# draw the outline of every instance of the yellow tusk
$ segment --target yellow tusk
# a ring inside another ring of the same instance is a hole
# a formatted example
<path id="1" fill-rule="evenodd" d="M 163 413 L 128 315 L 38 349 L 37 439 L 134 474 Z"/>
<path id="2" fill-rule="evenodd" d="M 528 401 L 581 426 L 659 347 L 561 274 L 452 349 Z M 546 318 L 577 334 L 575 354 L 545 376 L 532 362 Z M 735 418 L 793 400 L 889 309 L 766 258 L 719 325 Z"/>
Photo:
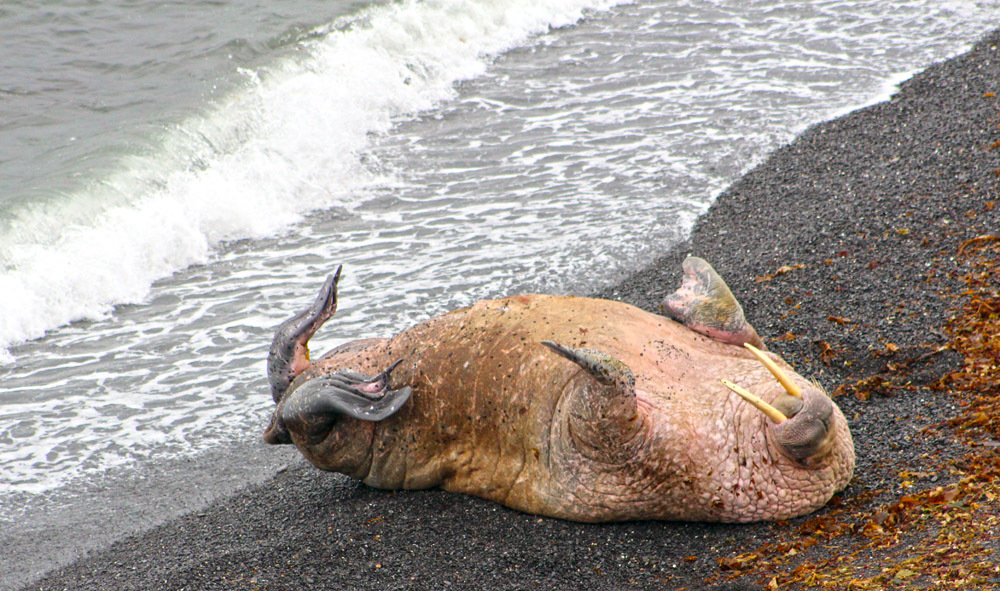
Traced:
<path id="1" fill-rule="evenodd" d="M 787 417 L 781 412 L 763 400 L 743 388 L 723 379 L 721 382 L 728 388 L 743 398 L 752 405 L 762 412 L 776 424 L 780 424 L 787 420 Z"/>
<path id="2" fill-rule="evenodd" d="M 798 398 L 802 399 L 802 392 L 800 387 L 792 381 L 792 379 L 767 355 L 749 343 L 743 345 L 754 354 L 777 380 L 782 384 L 787 393 Z"/>

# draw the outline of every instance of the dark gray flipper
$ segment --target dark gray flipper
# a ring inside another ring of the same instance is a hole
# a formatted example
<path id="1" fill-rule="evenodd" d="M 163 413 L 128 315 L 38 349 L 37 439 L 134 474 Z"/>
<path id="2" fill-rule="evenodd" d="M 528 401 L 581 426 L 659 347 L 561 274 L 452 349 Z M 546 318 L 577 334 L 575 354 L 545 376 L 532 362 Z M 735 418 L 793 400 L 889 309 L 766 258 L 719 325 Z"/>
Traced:
<path id="1" fill-rule="evenodd" d="M 635 377 L 627 365 L 610 355 L 599 351 L 586 349 L 578 349 L 566 346 L 550 341 L 542 341 L 542 343 L 560 355 L 582 367 L 602 384 L 612 386 L 623 396 L 634 396 Z"/>
<path id="2" fill-rule="evenodd" d="M 295 377 L 309 365 L 308 341 L 325 322 L 335 313 L 337 306 L 337 286 L 342 272 L 342 265 L 335 273 L 327 278 L 316 299 L 312 305 L 290 319 L 284 322 L 276 329 L 269 352 L 267 368 L 272 397 L 276 403 L 280 402 L 285 392 Z"/>
<path id="3" fill-rule="evenodd" d="M 682 264 L 684 273 L 681 288 L 664 298 L 660 309 L 667 315 L 695 331 L 720 341 L 737 345 L 748 343 L 762 349 L 764 345 L 754 329 L 746 320 L 742 308 L 724 281 L 708 263 L 699 257 L 690 256 Z"/>
<path id="4" fill-rule="evenodd" d="M 558 354 L 582 367 L 593 379 L 590 385 L 576 391 L 569 410 L 572 429 L 571 434 L 576 441 L 578 450 L 589 457 L 603 461 L 616 461 L 633 453 L 629 445 L 641 425 L 636 402 L 634 374 L 626 364 L 612 356 L 600 351 L 574 348 L 548 341 L 541 342 Z"/>
<path id="5" fill-rule="evenodd" d="M 402 361 L 400 360 L 374 378 L 352 370 L 342 370 L 308 380 L 294 391 L 284 406 L 282 413 L 283 418 L 300 414 L 327 413 L 337 413 L 361 420 L 375 422 L 383 420 L 398 411 L 411 395 L 412 389 L 407 386 L 394 391 L 388 387 L 390 372 Z"/>
<path id="6" fill-rule="evenodd" d="M 394 414 L 405 404 L 412 394 L 412 389 L 408 386 L 393 390 L 389 387 L 390 373 L 401 361 L 397 361 L 386 370 L 373 377 L 351 370 L 343 370 L 309 379 L 290 392 L 277 412 L 285 429 L 312 439 L 323 439 L 341 415 L 364 421 L 375 422 L 383 420 Z"/>

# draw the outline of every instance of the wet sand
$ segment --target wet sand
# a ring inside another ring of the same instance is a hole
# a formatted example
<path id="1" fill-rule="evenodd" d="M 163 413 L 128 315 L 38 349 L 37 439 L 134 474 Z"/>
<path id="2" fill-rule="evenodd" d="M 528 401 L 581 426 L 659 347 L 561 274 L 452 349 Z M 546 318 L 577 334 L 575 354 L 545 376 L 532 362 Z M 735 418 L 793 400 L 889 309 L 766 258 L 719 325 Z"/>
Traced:
<path id="1" fill-rule="evenodd" d="M 953 415 L 954 401 L 926 387 L 961 362 L 954 352 L 929 353 L 947 341 L 942 330 L 956 301 L 941 294 L 961 291 L 956 253 L 963 240 L 1000 230 L 1000 207 L 989 208 L 1000 196 L 1000 147 L 1000 97 L 1000 32 L 993 32 L 968 53 L 932 67 L 905 83 L 892 99 L 811 128 L 734 184 L 699 221 L 691 237 L 642 271 L 601 294 L 652 309 L 679 284 L 680 262 L 689 252 L 709 260 L 729 284 L 768 346 L 829 389 L 881 372 L 889 363 L 906 364 L 911 388 L 889 396 L 836 398 L 851 424 L 858 457 L 857 476 L 841 497 L 875 503 L 898 496 L 898 470 L 919 467 L 923 454 L 960 455 L 967 451 L 947 430 L 927 435 L 920 431 Z M 360 589 L 758 589 L 761 582 L 752 573 L 732 582 L 720 579 L 720 560 L 789 531 L 796 524 L 713 525 L 652 522 L 584 525 L 517 513 L 483 500 L 436 491 L 382 492 L 293 461 L 290 467 L 272 479 L 57 569 L 27 589 Z M 941 484 L 917 479 L 917 490 Z"/>

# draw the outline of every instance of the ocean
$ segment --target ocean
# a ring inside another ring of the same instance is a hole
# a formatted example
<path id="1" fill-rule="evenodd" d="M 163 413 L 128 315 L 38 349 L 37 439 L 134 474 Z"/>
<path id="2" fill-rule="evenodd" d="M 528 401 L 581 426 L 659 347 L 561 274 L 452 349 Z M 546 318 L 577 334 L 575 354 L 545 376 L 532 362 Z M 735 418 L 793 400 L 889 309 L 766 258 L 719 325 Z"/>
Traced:
<path id="1" fill-rule="evenodd" d="M 271 474 L 293 458 L 291 450 L 267 448 L 259 441 L 271 409 L 264 364 L 273 327 L 311 301 L 327 273 L 344 264 L 339 313 L 313 340 L 314 353 L 362 336 L 386 336 L 420 320 L 480 299 L 522 292 L 590 294 L 648 263 L 681 239 L 726 185 L 809 125 L 889 97 L 894 86 L 922 67 L 960 52 L 1000 22 L 1000 0 L 820 1 L 794 4 L 776 0 L 550 0 L 497 0 L 368 2 L 315 0 L 148 3 L 8 0 L 0 9 L 0 51 L 0 544 L 15 551 L 0 567 L 0 589 L 131 531 L 101 527 L 109 511 L 141 528 Z M 76 531 L 39 561 L 30 545 L 53 531 Z"/>

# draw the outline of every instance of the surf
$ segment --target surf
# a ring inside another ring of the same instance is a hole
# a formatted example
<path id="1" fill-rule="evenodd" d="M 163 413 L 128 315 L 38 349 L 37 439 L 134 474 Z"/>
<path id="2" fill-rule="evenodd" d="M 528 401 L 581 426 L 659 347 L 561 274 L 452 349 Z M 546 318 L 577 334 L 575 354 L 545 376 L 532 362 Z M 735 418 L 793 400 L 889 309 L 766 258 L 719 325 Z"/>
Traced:
<path id="1" fill-rule="evenodd" d="M 385 181 L 359 158 L 374 136 L 385 133 L 401 118 L 411 117 L 455 96 L 454 83 L 481 75 L 493 57 L 548 29 L 573 24 L 590 11 L 607 10 L 614 2 L 564 0 L 557 2 L 406 2 L 370 7 L 304 34 L 292 52 L 257 68 L 238 68 L 242 82 L 234 92 L 207 105 L 203 112 L 159 129 L 145 143 L 153 147 L 120 157 L 115 172 L 91 179 L 81 189 L 34 204 L 21 202 L 4 216 L 0 247 L 0 357 L 9 364 L 15 360 L 8 349 L 78 320 L 105 319 L 118 305 L 144 302 L 154 282 L 183 269 L 209 261 L 224 242 L 274 236 L 317 209 L 348 206 L 363 198 L 363 190 Z"/>

